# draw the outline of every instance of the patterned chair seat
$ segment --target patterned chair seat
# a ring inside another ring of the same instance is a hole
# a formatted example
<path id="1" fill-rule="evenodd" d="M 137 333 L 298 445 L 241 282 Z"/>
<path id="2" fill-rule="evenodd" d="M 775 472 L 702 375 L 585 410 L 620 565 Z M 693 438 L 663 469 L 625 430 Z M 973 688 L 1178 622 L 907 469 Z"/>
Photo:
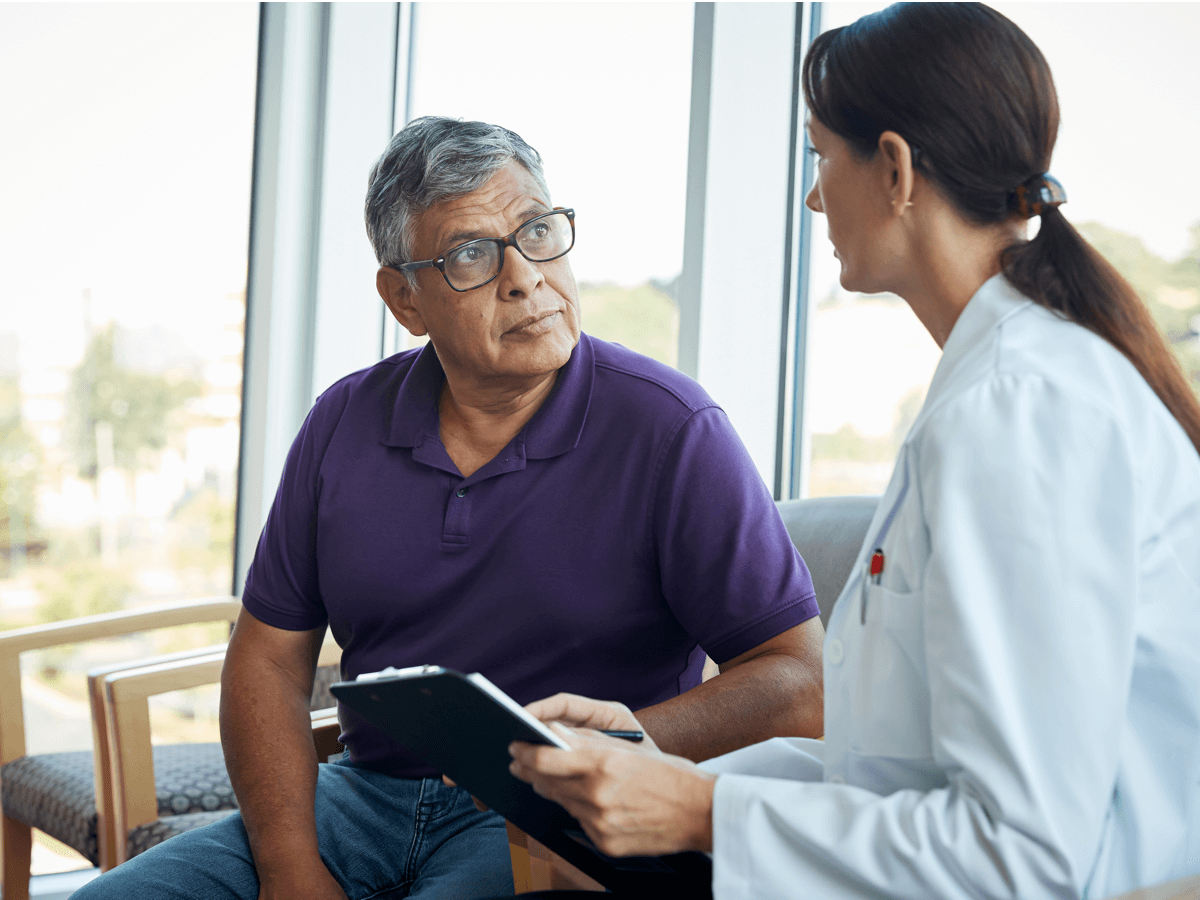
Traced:
<path id="1" fill-rule="evenodd" d="M 130 859 L 175 835 L 211 824 L 233 813 L 234 809 L 219 809 L 214 811 L 196 812 L 180 815 L 163 817 L 155 822 L 132 829 L 127 839 L 128 855 Z"/>
<path id="2" fill-rule="evenodd" d="M 26 755 L 0 767 L 0 805 L 7 816 L 44 832 L 75 850 L 95 866 L 99 865 L 97 817 L 92 753 L 88 751 Z M 220 744 L 212 743 L 156 746 L 152 748 L 159 820 L 131 830 L 127 840 L 129 859 L 172 836 L 214 822 L 238 807 L 228 776 Z M 337 665 L 318 667 L 310 707 L 314 711 L 337 705 L 328 687 L 339 679 Z"/>
<path id="3" fill-rule="evenodd" d="M 42 831 L 76 850 L 94 865 L 99 865 L 96 809 L 91 752 L 83 751 L 21 757 L 4 766 L 0 773 L 1 802 L 6 815 Z M 153 750 L 159 822 L 134 830 L 130 837 L 131 856 L 168 837 L 214 820 L 238 807 L 229 781 L 219 743 L 157 746 Z M 194 824 L 175 822 L 162 829 L 157 826 L 167 820 L 194 819 Z M 132 850 L 136 835 L 138 850 Z M 204 821 L 195 818 L 196 814 L 203 814 Z"/>

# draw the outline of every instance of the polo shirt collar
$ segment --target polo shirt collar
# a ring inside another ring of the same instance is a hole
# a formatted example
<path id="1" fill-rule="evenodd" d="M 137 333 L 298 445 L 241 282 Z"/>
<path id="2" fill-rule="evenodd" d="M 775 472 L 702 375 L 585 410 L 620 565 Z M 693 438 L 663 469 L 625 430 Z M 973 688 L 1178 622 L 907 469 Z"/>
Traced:
<path id="1" fill-rule="evenodd" d="M 568 361 L 561 369 L 551 394 L 515 440 L 524 442 L 526 459 L 551 458 L 567 452 L 578 445 L 587 416 L 595 375 L 594 351 L 589 336 L 582 334 Z M 383 443 L 387 446 L 416 448 L 431 436 L 437 439 L 439 428 L 438 406 L 445 374 L 431 342 L 423 347 L 399 387 L 392 410 L 392 420 Z"/>

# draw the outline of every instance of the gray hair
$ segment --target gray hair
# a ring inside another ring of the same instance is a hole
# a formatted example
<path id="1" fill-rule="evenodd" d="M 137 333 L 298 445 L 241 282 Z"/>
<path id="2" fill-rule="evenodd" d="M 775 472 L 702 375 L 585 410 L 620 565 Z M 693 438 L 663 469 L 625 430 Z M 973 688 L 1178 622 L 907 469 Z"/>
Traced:
<path id="1" fill-rule="evenodd" d="M 436 204 L 466 195 L 486 184 L 494 175 L 514 160 L 529 172 L 549 199 L 539 153 L 514 132 L 503 127 L 480 122 L 430 116 L 413 120 L 392 138 L 387 148 L 371 169 L 364 211 L 367 232 L 380 266 L 395 266 L 412 260 L 416 216 Z M 417 288 L 414 273 L 406 273 L 410 286 Z"/>

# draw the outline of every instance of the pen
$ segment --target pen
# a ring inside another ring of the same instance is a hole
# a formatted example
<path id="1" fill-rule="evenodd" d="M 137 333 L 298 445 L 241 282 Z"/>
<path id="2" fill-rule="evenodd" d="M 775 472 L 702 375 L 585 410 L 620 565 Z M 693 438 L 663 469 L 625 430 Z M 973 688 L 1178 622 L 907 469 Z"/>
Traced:
<path id="1" fill-rule="evenodd" d="M 885 562 L 885 556 L 882 548 L 877 548 L 874 552 L 870 559 L 869 566 L 869 575 L 872 582 L 877 585 L 881 583 L 881 577 L 884 570 Z M 867 593 L 864 587 L 862 595 L 860 618 L 860 624 L 865 625 L 867 601 Z"/>
<path id="2" fill-rule="evenodd" d="M 613 737 L 626 740 L 633 742 L 641 742 L 644 737 L 644 731 L 620 730 L 600 730 L 600 733 Z"/>

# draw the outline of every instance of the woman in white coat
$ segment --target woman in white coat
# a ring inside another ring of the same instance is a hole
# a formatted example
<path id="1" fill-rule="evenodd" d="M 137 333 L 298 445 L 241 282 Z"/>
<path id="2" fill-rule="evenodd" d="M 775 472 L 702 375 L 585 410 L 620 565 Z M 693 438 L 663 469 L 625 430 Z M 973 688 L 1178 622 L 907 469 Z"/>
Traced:
<path id="1" fill-rule="evenodd" d="M 563 721 L 573 752 L 514 744 L 513 772 L 574 813 L 600 848 L 617 855 L 711 850 L 715 897 L 1099 897 L 1200 872 L 1200 407 L 1134 291 L 1060 215 L 1063 189 L 1048 173 L 1059 120 L 1051 71 L 1035 45 L 1014 24 L 987 7 L 953 4 L 897 5 L 816 39 L 803 66 L 809 137 L 819 160 L 809 208 L 825 214 L 846 289 L 901 295 L 944 350 L 924 406 L 906 440 L 853 574 L 836 604 L 825 643 L 825 740 L 774 739 L 699 766 L 587 730 L 637 727 L 628 709 L 561 695 L 530 707 L 543 719 Z M 1114 164 L 1114 189 L 1137 191 L 1140 172 Z M 1041 216 L 1037 237 L 1027 239 L 1027 218 Z"/>

